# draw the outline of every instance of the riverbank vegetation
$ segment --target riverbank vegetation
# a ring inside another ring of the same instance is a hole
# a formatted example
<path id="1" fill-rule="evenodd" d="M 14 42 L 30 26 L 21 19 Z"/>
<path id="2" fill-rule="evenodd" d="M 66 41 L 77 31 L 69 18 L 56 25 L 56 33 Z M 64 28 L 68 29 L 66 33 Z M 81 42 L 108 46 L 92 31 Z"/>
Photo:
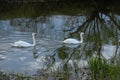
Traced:
<path id="1" fill-rule="evenodd" d="M 110 39 L 109 37 L 111 37 L 111 42 L 113 39 L 114 41 L 113 45 L 118 45 L 119 47 L 119 42 L 117 42 L 119 37 L 119 35 L 117 38 L 115 32 L 111 32 L 113 31 L 117 31 L 116 32 L 120 29 L 119 25 L 119 21 L 117 22 L 114 20 L 119 20 L 117 16 L 115 15 L 120 15 L 120 12 L 119 1 L 115 1 L 111 0 L 110 1 L 106 0 L 87 0 L 89 1 L 82 0 L 78 1 L 70 0 L 51 0 L 53 1 L 47 0 L 38 0 L 38 3 L 34 3 L 30 0 L 25 0 L 27 1 L 21 0 L 22 1 L 16 0 L 12 0 L 14 1 L 8 0 L 3 0 L 0 4 L 0 12 L 1 10 L 0 16 L 0 20 L 5 19 L 7 20 L 15 18 L 27 18 L 36 19 L 36 17 L 42 16 L 43 18 L 43 22 L 45 21 L 45 17 L 47 16 L 58 15 L 82 16 L 86 17 L 86 22 L 80 26 L 79 27 L 78 29 L 72 30 L 74 28 L 71 28 L 72 34 L 77 33 L 81 31 L 91 32 L 91 34 L 89 33 L 87 34 L 91 36 L 87 39 L 89 43 L 91 39 L 91 44 L 88 44 L 88 51 L 83 50 L 84 55 L 85 54 L 90 54 L 95 52 L 96 51 L 102 51 L 102 42 L 103 40 L 107 42 L 108 42 L 106 38 Z M 0 71 L 0 80 L 86 80 L 119 80 L 120 78 L 120 58 L 118 55 L 116 59 L 114 59 L 106 60 L 102 58 L 93 58 L 88 60 L 88 67 L 83 68 L 79 68 L 75 65 L 78 65 L 76 64 L 70 68 L 66 65 L 61 66 L 64 69 L 60 70 L 55 68 L 51 68 L 56 70 L 51 71 L 43 70 L 42 70 L 34 75 L 29 75 L 20 73 L 10 72 L 5 73 L 7 72 Z M 62 61 L 68 57 L 70 57 L 65 52 L 65 51 L 69 53 L 71 52 L 71 48 L 67 50 L 67 49 L 63 47 L 62 49 L 57 50 L 61 53 L 57 55 L 59 56 Z M 80 58 L 79 55 L 81 54 L 78 54 L 83 51 L 79 50 L 79 52 L 75 49 L 72 55 L 71 56 L 73 56 L 73 54 L 78 53 L 77 55 L 76 55 L 74 60 Z M 106 25 L 107 19 L 110 25 L 111 22 L 112 26 L 107 27 L 108 23 Z M 65 64 L 67 64 L 71 58 L 67 60 Z M 75 21 L 74 19 L 72 23 L 72 21 L 70 21 L 72 25 Z M 117 27 L 114 26 L 115 23 Z M 112 34 L 108 36 L 107 34 Z M 110 23 L 110 19 L 112 20 Z M 53 65 L 52 63 L 50 67 Z M 68 19 L 71 20 L 71 18 Z M 37 22 L 37 20 L 34 21 Z M 108 28 L 112 27 L 111 28 L 111 29 Z M 103 33 L 102 34 L 102 35 L 99 34 Z M 82 48 L 77 48 L 80 49 L 81 49 Z M 40 20 L 42 19 L 41 17 Z M 77 19 L 76 22 L 77 24 Z M 115 36 L 113 37 L 110 36 Z"/>
<path id="2" fill-rule="evenodd" d="M 67 68 L 65 71 L 61 73 L 61 71 L 57 70 L 56 72 L 52 72 L 46 73 L 47 72 L 42 72 L 42 76 L 41 74 L 37 74 L 32 76 L 28 76 L 27 74 L 15 73 L 13 72 L 5 73 L 1 71 L 0 72 L 0 80 L 49 80 L 47 79 L 52 80 L 73 80 L 73 79 L 75 80 L 79 80 L 80 78 L 81 77 L 85 77 L 83 78 L 80 79 L 82 80 L 84 80 L 86 78 L 88 80 L 119 80 L 120 78 L 120 64 L 115 64 L 111 62 L 108 63 L 106 60 L 98 58 L 92 58 L 92 59 L 88 61 L 89 67 L 90 68 L 85 68 L 77 69 L 76 73 L 72 72 L 72 74 L 70 70 L 68 72 Z M 88 76 L 83 76 L 86 75 Z M 75 66 L 74 68 L 76 68 Z M 74 73 L 74 77 L 73 75 Z"/>
<path id="3" fill-rule="evenodd" d="M 16 0 L 14 0 L 10 2 L 6 0 L 3 0 L 0 4 L 0 11 L 1 11 L 0 15 L 0 19 L 18 18 L 31 18 L 31 17 L 33 18 L 38 16 L 42 16 L 57 15 L 61 14 L 62 15 L 85 15 L 89 16 L 89 14 L 93 13 L 96 9 L 101 11 L 105 11 L 105 13 L 109 13 L 107 12 L 112 11 L 113 13 L 120 14 L 120 10 L 119 10 L 120 8 L 118 3 L 120 2 L 118 1 L 111 1 L 113 0 L 109 1 L 104 0 L 100 1 L 102 0 L 99 1 L 95 0 L 96 1 L 92 0 L 84 1 L 85 0 L 76 1 L 70 0 L 72 1 L 57 0 L 59 1 L 54 0 L 52 1 L 42 0 L 43 1 L 47 1 L 45 2 L 40 2 L 34 3 L 36 2 L 28 3 L 24 2 L 24 0 L 20 1 L 16 2 Z"/>

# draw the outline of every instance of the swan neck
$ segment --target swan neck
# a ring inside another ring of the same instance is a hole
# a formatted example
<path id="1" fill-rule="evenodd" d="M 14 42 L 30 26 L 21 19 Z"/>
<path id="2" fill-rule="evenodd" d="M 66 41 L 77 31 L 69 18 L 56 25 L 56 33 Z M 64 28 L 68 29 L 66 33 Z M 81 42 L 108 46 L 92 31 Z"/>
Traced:
<path id="1" fill-rule="evenodd" d="M 36 44 L 35 35 L 32 35 L 33 40 L 33 44 L 31 45 L 35 46 Z"/>
<path id="2" fill-rule="evenodd" d="M 83 43 L 83 36 L 84 35 L 80 34 L 80 39 L 81 37 L 80 43 Z"/>

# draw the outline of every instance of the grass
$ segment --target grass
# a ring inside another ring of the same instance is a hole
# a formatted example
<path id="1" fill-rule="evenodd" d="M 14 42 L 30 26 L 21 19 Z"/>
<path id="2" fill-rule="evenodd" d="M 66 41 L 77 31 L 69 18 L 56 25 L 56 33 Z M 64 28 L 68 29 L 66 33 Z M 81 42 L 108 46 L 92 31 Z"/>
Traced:
<path id="1" fill-rule="evenodd" d="M 5 73 L 1 71 L 0 72 L 0 80 L 36 80 L 36 78 L 29 76 L 28 76 L 24 74 L 11 72 L 7 73 Z"/>
<path id="2" fill-rule="evenodd" d="M 94 58 L 92 59 L 88 62 L 90 71 L 91 71 L 91 79 L 94 80 L 120 80 L 120 74 L 119 76 L 120 72 L 120 65 L 118 64 L 114 64 L 110 62 L 109 64 L 106 60 L 98 58 Z"/>
<path id="3" fill-rule="evenodd" d="M 89 71 L 88 75 L 89 74 L 90 75 L 86 77 L 92 77 L 86 80 L 120 80 L 120 65 L 118 64 L 114 64 L 111 62 L 108 63 L 106 60 L 98 58 L 93 58 L 88 61 L 89 67 L 90 68 L 85 71 L 85 73 L 86 71 L 87 73 L 89 69 Z M 80 80 L 79 79 L 77 76 L 79 76 L 79 74 L 74 74 L 74 71 L 71 73 L 70 69 L 65 69 L 63 72 L 59 71 L 59 70 L 55 72 L 52 72 L 52 71 L 48 73 L 44 72 L 45 71 L 41 72 L 44 74 L 40 75 L 39 74 L 36 76 L 28 76 L 25 74 L 14 73 L 14 72 L 9 73 L 5 73 L 1 71 L 0 72 L 0 80 L 49 80 L 47 79 L 52 80 L 70 80 L 68 79 L 74 80 L 72 79 L 76 80 Z M 78 67 L 77 69 L 77 73 L 82 73 L 82 70 L 79 70 L 78 71 Z M 71 74 L 77 75 L 76 76 L 72 76 Z M 83 72 L 83 75 L 80 76 L 82 77 L 84 76 L 84 74 Z M 84 71 L 84 68 L 83 70 Z"/>

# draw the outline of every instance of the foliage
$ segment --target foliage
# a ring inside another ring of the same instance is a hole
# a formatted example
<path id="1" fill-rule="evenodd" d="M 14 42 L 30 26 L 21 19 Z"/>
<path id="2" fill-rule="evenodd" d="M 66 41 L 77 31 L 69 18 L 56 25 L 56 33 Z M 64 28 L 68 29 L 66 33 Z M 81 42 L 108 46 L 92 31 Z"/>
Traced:
<path id="1" fill-rule="evenodd" d="M 116 64 L 116 65 L 112 63 L 108 63 L 106 60 L 98 58 L 94 58 L 92 59 L 87 63 L 89 63 L 89 67 L 91 72 L 91 76 L 92 80 L 119 80 L 120 78 L 120 74 L 119 76 L 120 72 L 120 65 L 118 64 Z"/>

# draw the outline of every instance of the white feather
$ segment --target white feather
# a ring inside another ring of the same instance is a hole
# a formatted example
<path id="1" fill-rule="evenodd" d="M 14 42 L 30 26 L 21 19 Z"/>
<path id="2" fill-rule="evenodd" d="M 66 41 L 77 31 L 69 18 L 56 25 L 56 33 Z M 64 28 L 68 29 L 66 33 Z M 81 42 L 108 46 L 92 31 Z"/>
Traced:
<path id="1" fill-rule="evenodd" d="M 81 32 L 80 34 L 81 40 L 80 41 L 72 38 L 69 38 L 63 41 L 62 42 L 66 44 L 78 44 L 83 43 L 83 34 L 85 33 Z"/>
<path id="2" fill-rule="evenodd" d="M 64 39 L 63 43 L 75 44 L 79 44 L 81 42 L 75 39 L 69 38 L 65 40 Z"/>
<path id="3" fill-rule="evenodd" d="M 33 43 L 34 44 L 31 44 L 27 42 L 19 40 L 20 41 L 14 42 L 15 43 L 11 45 L 14 47 L 31 47 L 36 45 L 35 37 L 35 33 L 32 33 Z"/>

